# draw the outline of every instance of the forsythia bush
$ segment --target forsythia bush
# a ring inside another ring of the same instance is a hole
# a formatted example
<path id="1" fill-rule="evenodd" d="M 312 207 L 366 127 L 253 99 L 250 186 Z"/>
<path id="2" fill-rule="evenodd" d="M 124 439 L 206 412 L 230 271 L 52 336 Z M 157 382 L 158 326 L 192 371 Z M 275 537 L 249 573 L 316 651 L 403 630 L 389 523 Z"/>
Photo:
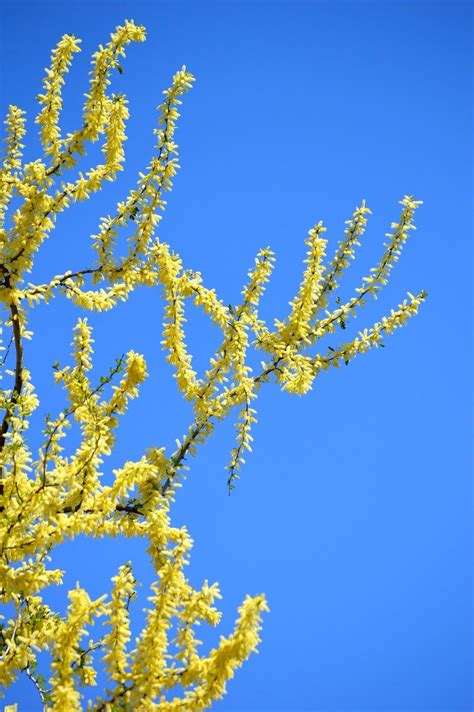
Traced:
<path id="1" fill-rule="evenodd" d="M 184 573 L 192 542 L 185 528 L 172 527 L 169 508 L 185 469 L 184 460 L 209 438 L 217 422 L 238 410 L 236 445 L 228 463 L 228 486 L 233 487 L 246 450 L 250 450 L 254 402 L 262 385 L 273 378 L 290 393 L 305 394 L 320 374 L 365 352 L 415 315 L 426 294 L 411 295 L 382 320 L 335 348 L 309 353 L 326 335 L 338 332 L 385 283 L 411 230 L 419 201 L 405 195 L 398 222 L 393 223 L 381 259 L 348 302 L 328 303 L 364 232 L 370 211 L 364 203 L 354 211 L 332 260 L 324 264 L 327 242 L 321 221 L 308 232 L 304 275 L 287 317 L 270 328 L 259 316 L 258 305 L 275 260 L 269 247 L 259 251 L 238 307 L 228 306 L 155 234 L 178 166 L 175 131 L 181 97 L 191 88 L 194 78 L 184 67 L 175 74 L 159 108 L 155 155 L 137 183 L 113 214 L 103 218 L 93 239 L 94 260 L 88 269 L 67 271 L 40 285 L 27 281 L 36 255 L 55 224 L 56 216 L 73 202 L 86 200 L 123 169 L 126 120 L 129 116 L 126 97 L 108 92 L 113 70 L 123 72 L 120 61 L 128 44 L 145 40 L 145 29 L 127 20 L 93 56 L 90 85 L 84 104 L 81 128 L 63 137 L 59 127 L 64 79 L 80 41 L 65 34 L 54 51 L 39 100 L 38 126 L 45 157 L 23 163 L 24 111 L 11 105 L 6 120 L 6 148 L 0 170 L 0 293 L 8 344 L 3 350 L 0 406 L 4 414 L 0 432 L 0 597 L 6 607 L 0 623 L 0 683 L 5 689 L 23 672 L 36 686 L 42 708 L 59 712 L 81 710 L 84 696 L 88 710 L 204 710 L 224 695 L 227 681 L 258 645 L 261 614 L 268 609 L 263 595 L 245 598 L 233 632 L 207 654 L 201 653 L 194 628 L 200 621 L 216 625 L 221 617 L 214 604 L 220 593 L 216 584 L 193 589 Z M 33 337 L 28 328 L 28 310 L 61 294 L 85 311 L 108 311 L 139 286 L 160 287 L 165 304 L 162 346 L 175 369 L 178 389 L 194 408 L 194 420 L 172 454 L 153 446 L 136 462 L 129 461 L 114 472 L 113 484 L 105 485 L 101 476 L 105 458 L 114 448 L 114 431 L 147 374 L 144 357 L 130 350 L 98 384 L 91 383 L 93 334 L 86 318 L 79 318 L 73 334 L 72 366 L 55 365 L 55 380 L 65 389 L 68 404 L 57 416 L 47 416 L 42 447 L 33 454 L 26 439 L 30 416 L 39 405 L 24 357 L 24 340 Z M 82 533 L 94 537 L 141 537 L 156 572 L 143 630 L 131 646 L 129 607 L 136 585 L 130 563 L 122 565 L 112 580 L 112 593 L 93 601 L 80 585 L 69 592 L 70 605 L 64 616 L 50 609 L 42 595 L 46 586 L 61 585 L 63 572 L 48 565 L 53 547 Z M 222 332 L 222 342 L 203 375 L 196 373 L 186 346 L 184 307 L 187 300 L 201 308 Z M 85 153 L 87 143 L 102 139 L 103 162 L 67 183 L 62 177 Z M 80 444 L 67 455 L 64 440 L 73 419 L 81 430 Z M 107 673 L 107 688 L 99 695 L 89 696 L 86 688 L 94 685 L 98 668 Z M 245 359 L 249 345 L 262 351 L 262 369 L 255 373 Z M 37 673 L 37 657 L 48 650 L 52 666 L 49 681 Z M 107 632 L 94 642 L 87 638 L 90 625 L 101 617 Z M 126 227 L 128 239 L 126 254 L 120 254 L 118 235 Z"/>

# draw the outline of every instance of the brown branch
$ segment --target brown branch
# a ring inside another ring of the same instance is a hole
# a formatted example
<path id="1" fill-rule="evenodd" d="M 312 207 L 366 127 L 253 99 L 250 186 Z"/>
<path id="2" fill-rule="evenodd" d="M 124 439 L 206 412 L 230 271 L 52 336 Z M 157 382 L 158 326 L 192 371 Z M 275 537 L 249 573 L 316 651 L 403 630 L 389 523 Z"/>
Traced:
<path id="1" fill-rule="evenodd" d="M 23 386 L 23 348 L 21 338 L 21 331 L 18 307 L 13 301 L 10 305 L 10 310 L 16 358 L 14 384 L 10 399 L 7 405 L 0 431 L 0 456 L 5 446 L 7 434 L 9 429 L 14 408 L 21 394 Z M 3 465 L 0 463 L 0 498 L 3 499 L 4 487 L 1 481 L 3 478 Z M 8 274 L 4 280 L 6 288 L 10 288 L 10 277 Z M 4 510 L 4 505 L 0 503 L 0 512 Z"/>
<path id="2" fill-rule="evenodd" d="M 92 712 L 104 712 L 109 709 L 112 704 L 121 698 L 133 689 L 135 683 L 133 682 L 128 685 L 127 687 L 126 683 L 121 685 L 115 692 L 111 692 L 108 699 L 102 701 L 92 708 Z"/>
<path id="3" fill-rule="evenodd" d="M 43 707 L 43 711 L 47 709 L 47 699 L 48 691 L 42 688 L 40 682 L 34 675 L 31 670 L 30 666 L 28 664 L 23 670 L 34 685 L 37 691 L 40 696 Z"/>
<path id="4" fill-rule="evenodd" d="M 208 423 L 212 417 L 211 413 L 208 418 L 200 422 L 196 421 L 193 430 L 180 447 L 172 456 L 171 460 L 173 467 L 166 480 L 161 488 L 161 494 L 164 496 L 171 485 L 175 475 L 188 450 L 197 437 Z"/>

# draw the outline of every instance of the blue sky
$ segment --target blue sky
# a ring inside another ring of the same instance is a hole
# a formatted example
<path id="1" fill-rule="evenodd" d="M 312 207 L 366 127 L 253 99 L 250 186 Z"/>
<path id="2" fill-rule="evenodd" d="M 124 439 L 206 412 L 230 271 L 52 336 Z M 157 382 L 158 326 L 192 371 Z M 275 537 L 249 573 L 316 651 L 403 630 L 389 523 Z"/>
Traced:
<path id="1" fill-rule="evenodd" d="M 78 125 L 90 54 L 125 17 L 147 26 L 147 43 L 132 47 L 113 86 L 129 96 L 131 114 L 125 174 L 87 205 L 77 205 L 61 218 L 34 271 L 37 279 L 88 263 L 90 233 L 130 185 L 151 155 L 157 103 L 173 72 L 185 62 L 198 81 L 185 99 L 178 134 L 181 166 L 160 233 L 227 303 L 235 303 L 258 248 L 270 244 L 278 263 L 262 307 L 265 318 L 283 317 L 301 274 L 306 231 L 323 218 L 332 247 L 342 238 L 344 224 L 363 197 L 373 212 L 358 260 L 346 274 L 342 294 L 348 295 L 379 257 L 385 233 L 399 214 L 398 201 L 407 193 L 425 201 L 416 218 L 417 227 L 379 300 L 367 306 L 351 329 L 367 327 L 403 300 L 407 290 L 430 294 L 418 317 L 386 341 L 386 347 L 357 358 L 349 367 L 323 375 L 306 398 L 290 397 L 271 384 L 260 394 L 254 450 L 231 497 L 227 496 L 225 467 L 235 437 L 230 421 L 218 427 L 211 443 L 198 453 L 172 513 L 175 524 L 186 523 L 195 542 L 189 576 L 197 586 L 204 578 L 221 582 L 224 623 L 204 639 L 211 642 L 231 630 L 236 608 L 246 593 L 266 592 L 272 612 L 265 617 L 261 649 L 236 676 L 216 710 L 239 712 L 468 712 L 471 708 L 471 476 L 470 426 L 472 262 L 471 145 L 472 112 L 471 73 L 472 20 L 471 3 L 390 2 L 111 2 L 3 2 L 0 12 L 0 108 L 14 102 L 29 113 L 28 157 L 35 157 L 35 101 L 50 51 L 62 34 L 72 32 L 83 39 L 83 52 L 75 61 L 65 94 L 64 128 L 70 131 Z M 151 375 L 121 426 L 111 466 L 140 455 L 151 443 L 171 447 L 190 422 L 190 409 L 180 399 L 160 345 L 162 305 L 158 292 L 142 290 L 110 314 L 94 315 L 98 375 L 131 347 L 145 354 Z M 95 596 L 105 592 L 119 565 L 132 558 L 137 578 L 149 583 L 153 576 L 140 543 L 78 541 L 59 548 L 53 561 L 66 568 L 70 587 L 78 580 Z M 52 306 L 36 308 L 31 319 L 35 337 L 27 353 L 44 412 L 61 406 L 61 394 L 52 391 L 52 362 L 66 359 L 77 312 L 60 298 Z M 189 340 L 199 368 L 204 368 L 217 337 L 200 314 L 189 313 Z M 21 712 L 40 709 L 28 680 L 9 691 L 6 700 L 18 700 Z M 54 602 L 63 607 L 65 592 L 56 592 Z"/>

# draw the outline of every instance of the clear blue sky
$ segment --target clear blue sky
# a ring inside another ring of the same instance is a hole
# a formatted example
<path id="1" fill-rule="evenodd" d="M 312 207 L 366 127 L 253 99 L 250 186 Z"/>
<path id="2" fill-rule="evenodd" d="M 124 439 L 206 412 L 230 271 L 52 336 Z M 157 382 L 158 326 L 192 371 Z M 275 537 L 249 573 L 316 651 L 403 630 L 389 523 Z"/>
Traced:
<path id="1" fill-rule="evenodd" d="M 35 101 L 50 51 L 63 32 L 83 38 L 83 53 L 76 59 L 66 92 L 65 129 L 77 126 L 90 54 L 125 17 L 147 26 L 148 42 L 132 47 L 114 86 L 129 95 L 131 114 L 125 175 L 87 205 L 77 206 L 59 220 L 57 233 L 45 247 L 34 273 L 40 278 L 88 263 L 89 236 L 146 163 L 152 150 L 155 107 L 173 72 L 185 62 L 198 79 L 183 105 L 179 133 L 181 166 L 159 234 L 226 300 L 234 304 L 257 249 L 270 243 L 278 257 L 277 267 L 263 306 L 265 318 L 282 317 L 299 281 L 306 231 L 322 218 L 334 247 L 355 206 L 364 196 L 374 213 L 358 261 L 345 276 L 346 295 L 379 257 L 385 232 L 400 213 L 398 202 L 406 192 L 424 201 L 417 217 L 417 228 L 380 299 L 367 307 L 352 328 L 368 326 L 411 292 L 425 289 L 430 296 L 420 315 L 379 349 L 321 377 L 309 396 L 292 398 L 271 385 L 261 392 L 253 453 L 231 498 L 226 493 L 224 468 L 235 437 L 231 423 L 218 427 L 211 444 L 199 453 L 174 508 L 174 523 L 186 523 L 195 542 L 189 576 L 196 585 L 205 578 L 221 582 L 225 617 L 220 632 L 228 633 L 244 593 L 266 592 L 272 612 L 265 617 L 261 650 L 237 675 L 217 710 L 240 712 L 467 712 L 471 710 L 471 459 L 470 448 L 472 208 L 470 190 L 472 107 L 470 83 L 471 3 L 387 2 L 112 2 L 19 2 L 1 4 L 1 109 L 13 102 L 27 110 L 32 133 Z M 188 425 L 191 411 L 180 400 L 159 344 L 162 307 L 158 292 L 143 290 L 113 312 L 95 317 L 98 374 L 130 347 L 145 353 L 151 374 L 121 427 L 111 467 L 142 453 L 150 444 L 172 446 Z M 141 545 L 119 540 L 112 542 L 80 541 L 60 547 L 54 560 L 66 568 L 70 587 L 78 580 L 95 596 L 105 592 L 119 565 L 132 557 L 137 578 L 149 582 L 152 576 Z M 77 313 L 63 299 L 31 316 L 36 337 L 26 353 L 46 412 L 60 406 L 60 394 L 52 391 L 52 362 L 65 359 Z M 190 316 L 190 342 L 202 369 L 216 339 L 202 316 Z M 32 684 L 26 681 L 8 693 L 7 700 L 19 700 L 21 712 L 39 710 Z M 29 156 L 33 158 L 37 140 L 29 138 Z M 57 592 L 53 601 L 63 607 L 65 594 Z"/>

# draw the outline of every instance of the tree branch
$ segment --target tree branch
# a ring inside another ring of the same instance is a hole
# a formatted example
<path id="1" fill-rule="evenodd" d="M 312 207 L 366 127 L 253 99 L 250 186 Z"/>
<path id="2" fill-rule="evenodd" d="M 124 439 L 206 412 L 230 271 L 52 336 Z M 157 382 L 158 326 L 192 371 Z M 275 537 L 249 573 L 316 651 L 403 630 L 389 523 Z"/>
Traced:
<path id="1" fill-rule="evenodd" d="M 5 412 L 0 431 L 0 456 L 5 448 L 6 438 L 9 429 L 14 408 L 21 394 L 23 386 L 23 348 L 21 338 L 21 331 L 18 307 L 13 301 L 10 305 L 10 310 L 16 359 L 15 364 L 15 371 L 14 384 L 10 399 Z M 3 499 L 4 487 L 1 481 L 3 478 L 3 465 L 0 463 L 0 498 Z M 6 275 L 4 282 L 6 288 L 10 288 L 10 276 Z M 4 505 L 0 503 L 0 512 L 4 510 Z"/>

